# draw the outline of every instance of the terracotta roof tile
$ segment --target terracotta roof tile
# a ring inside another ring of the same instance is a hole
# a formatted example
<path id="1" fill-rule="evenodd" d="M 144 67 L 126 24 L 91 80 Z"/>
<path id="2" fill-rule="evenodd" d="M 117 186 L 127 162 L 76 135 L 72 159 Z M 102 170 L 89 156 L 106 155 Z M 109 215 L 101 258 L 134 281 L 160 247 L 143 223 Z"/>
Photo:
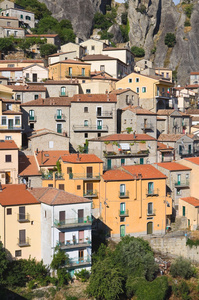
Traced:
<path id="1" fill-rule="evenodd" d="M 71 102 L 108 102 L 106 103 L 113 102 L 117 102 L 117 100 L 116 95 L 106 94 L 78 94 L 73 96 Z"/>
<path id="2" fill-rule="evenodd" d="M 17 149 L 18 151 L 18 148 L 16 144 L 13 140 L 0 140 L 0 150 L 7 150 L 14 149 L 12 150 Z"/>
<path id="3" fill-rule="evenodd" d="M 86 61 L 92 61 L 107 60 L 114 60 L 119 61 L 123 64 L 126 64 L 117 58 L 112 57 L 107 55 L 100 54 L 96 54 L 94 55 L 87 55 L 83 58 L 85 62 Z"/>
<path id="4" fill-rule="evenodd" d="M 190 72 L 190 75 L 199 75 L 199 72 Z"/>
<path id="5" fill-rule="evenodd" d="M 65 79 L 67 80 L 46 80 L 44 84 L 45 85 L 79 85 L 79 84 L 78 80 L 73 80 L 69 79 L 71 80 Z"/>
<path id="6" fill-rule="evenodd" d="M 90 139 L 92 140 L 101 141 L 132 141 L 136 140 L 140 141 L 145 140 L 155 140 L 153 141 L 157 140 L 151 136 L 147 134 L 136 134 L 134 137 L 134 134 L 114 134 L 106 136 L 105 136 L 94 139 Z"/>
<path id="7" fill-rule="evenodd" d="M 18 20 L 18 18 L 10 16 L 0 16 L 0 19 L 9 19 Z"/>
<path id="8" fill-rule="evenodd" d="M 93 154 L 79 154 L 79 156 L 78 158 L 78 154 L 68 154 L 70 155 L 61 156 L 61 158 L 63 161 L 64 162 L 75 163 L 79 164 L 84 163 L 103 163 L 103 161 L 95 155 Z"/>
<path id="9" fill-rule="evenodd" d="M 190 89 L 194 88 L 193 89 L 195 88 L 199 88 L 199 85 L 197 84 L 193 84 L 195 85 L 186 85 L 185 88 Z"/>
<path id="10" fill-rule="evenodd" d="M 25 205 L 32 204 L 39 204 L 39 203 L 33 195 L 26 189 L 26 185 L 24 184 L 8 184 L 6 185 L 2 185 L 2 192 L 0 192 L 0 204 L 3 206 L 7 206 L 22 205 L 27 204 Z"/>
<path id="11" fill-rule="evenodd" d="M 30 139 L 45 135 L 50 134 L 56 135 L 64 138 L 67 138 L 66 134 L 65 136 L 63 131 L 63 133 L 58 133 L 54 131 L 44 128 L 43 129 L 32 131 L 31 130 L 31 135 L 27 138 Z"/>
<path id="12" fill-rule="evenodd" d="M 24 32 L 24 29 L 19 27 L 3 26 L 1 26 L 2 28 L 9 29 L 19 30 L 23 30 Z"/>
<path id="13" fill-rule="evenodd" d="M 34 156 L 19 155 L 19 175 L 22 176 L 32 176 L 41 175 L 41 174 L 38 169 L 35 158 Z"/>
<path id="14" fill-rule="evenodd" d="M 44 37 L 49 38 L 47 37 L 52 38 L 59 36 L 58 35 L 58 34 L 26 34 L 26 36 L 27 38 L 32 37 Z"/>
<path id="15" fill-rule="evenodd" d="M 166 176 L 154 167 L 153 166 L 149 164 L 144 164 L 146 165 L 139 165 L 123 166 L 123 169 L 129 172 L 133 175 L 136 174 L 137 177 L 139 175 L 137 174 L 142 174 L 142 179 L 163 179 L 168 177 Z"/>
<path id="16" fill-rule="evenodd" d="M 121 109 L 124 110 L 122 111 L 129 110 L 133 112 L 138 115 L 140 114 L 143 115 L 156 115 L 156 113 L 150 111 L 139 106 L 129 106 L 128 107 Z"/>
<path id="17" fill-rule="evenodd" d="M 68 59 L 63 61 L 52 63 L 50 66 L 57 64 L 79 64 L 86 65 L 90 65 L 92 64 L 83 61 L 77 60 Z"/>
<path id="18" fill-rule="evenodd" d="M 32 100 L 22 104 L 21 106 L 70 106 L 71 100 L 73 98 L 69 97 L 51 97 L 47 98 L 39 98 L 35 100 Z"/>
<path id="19" fill-rule="evenodd" d="M 132 180 L 135 178 L 132 175 L 120 169 L 115 169 L 117 170 L 109 170 L 105 172 L 102 176 L 102 177 L 104 180 L 105 181 L 119 181 L 128 180 Z"/>
<path id="20" fill-rule="evenodd" d="M 42 85 L 41 86 L 39 85 L 8 85 L 6 86 L 10 88 L 14 91 L 32 92 L 36 92 L 34 91 L 38 92 L 36 91 L 41 92 L 46 91 L 47 88 Z"/>
<path id="21" fill-rule="evenodd" d="M 6 67 L 0 67 L 0 71 L 14 71 L 12 72 L 17 71 L 23 71 L 23 67 L 10 67 L 4 66 Z"/>
<path id="22" fill-rule="evenodd" d="M 115 94 L 118 95 L 128 91 L 132 91 L 133 93 L 132 89 L 116 89 L 118 90 L 113 90 L 109 93 L 111 94 Z M 134 93 L 135 93 L 135 92 L 134 91 Z"/>
<path id="23" fill-rule="evenodd" d="M 181 115 L 183 116 L 187 116 L 188 118 L 189 115 L 180 111 L 172 109 L 161 109 L 157 111 L 157 114 L 160 115 L 170 115 L 174 112 L 176 111 L 177 112 Z"/>
<path id="24" fill-rule="evenodd" d="M 190 168 L 175 162 L 164 162 L 162 163 L 157 163 L 157 165 L 170 171 L 189 171 L 192 169 Z"/>
<path id="25" fill-rule="evenodd" d="M 198 199 L 194 197 L 186 197 L 182 198 L 179 198 L 186 202 L 196 207 L 199 207 L 199 199 Z"/>
<path id="26" fill-rule="evenodd" d="M 195 109 L 191 108 L 189 109 L 188 110 L 187 108 L 186 113 L 191 114 L 199 114 L 199 109 Z"/>
<path id="27" fill-rule="evenodd" d="M 22 115 L 22 112 L 19 112 L 8 110 L 4 111 L 1 113 L 4 115 Z"/>
<path id="28" fill-rule="evenodd" d="M 34 188 L 28 191 L 39 201 L 43 203 L 45 203 L 49 205 L 60 205 L 76 203 L 87 203 L 91 202 L 91 200 L 78 196 L 69 193 L 62 190 L 60 190 L 53 188 Z"/>
<path id="29" fill-rule="evenodd" d="M 55 150 L 51 150 L 49 151 L 39 151 L 37 154 L 35 151 L 36 157 L 36 158 L 40 166 L 56 166 L 56 163 L 61 156 L 64 156 L 69 154 L 69 151 L 65 150 L 61 150 L 53 151 Z M 43 164 L 42 161 L 42 152 L 43 154 Z"/>
<path id="30" fill-rule="evenodd" d="M 30 64 L 37 63 L 44 63 L 44 60 L 38 59 L 24 59 L 20 60 L 0 60 L 0 64 L 5 63 L 5 64 L 10 63 L 32 63 Z"/>
<path id="31" fill-rule="evenodd" d="M 157 150 L 164 150 L 171 151 L 175 148 L 166 145 L 162 143 L 158 142 L 157 143 Z"/>
<path id="32" fill-rule="evenodd" d="M 191 157 L 189 158 L 185 158 L 185 160 L 186 160 L 197 165 L 199 165 L 199 157 Z"/>
<path id="33" fill-rule="evenodd" d="M 178 140 L 179 139 L 184 136 L 189 136 L 187 137 L 193 138 L 194 135 L 186 134 L 188 135 L 182 134 L 161 134 L 158 139 L 158 141 L 174 141 L 174 142 Z"/>

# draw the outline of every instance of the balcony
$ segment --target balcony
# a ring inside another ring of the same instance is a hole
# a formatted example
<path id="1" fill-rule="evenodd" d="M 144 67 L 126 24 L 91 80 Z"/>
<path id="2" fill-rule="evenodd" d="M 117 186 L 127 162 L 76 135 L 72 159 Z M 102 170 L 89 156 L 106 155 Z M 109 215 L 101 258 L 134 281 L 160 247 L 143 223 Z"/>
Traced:
<path id="1" fill-rule="evenodd" d="M 192 148 L 190 152 L 189 150 L 177 151 L 177 153 L 182 157 L 190 157 L 194 155 L 193 150 Z"/>
<path id="2" fill-rule="evenodd" d="M 104 155 L 104 157 L 109 158 L 117 158 L 134 157 L 144 157 L 148 156 L 149 152 L 148 150 L 132 151 L 130 150 L 126 151 L 122 150 L 118 152 L 113 152 L 103 151 Z"/>
<path id="3" fill-rule="evenodd" d="M 97 190 L 86 190 L 88 191 L 84 191 L 83 196 L 83 197 L 94 198 L 98 196 Z"/>
<path id="4" fill-rule="evenodd" d="M 147 188 L 146 192 L 146 196 L 148 197 L 159 196 L 159 189 L 148 190 Z"/>
<path id="5" fill-rule="evenodd" d="M 29 213 L 25 214 L 21 213 L 22 214 L 18 214 L 17 217 L 18 222 L 21 223 L 30 222 L 30 217 Z"/>
<path id="6" fill-rule="evenodd" d="M 147 124 L 143 123 L 141 125 L 141 129 L 144 130 L 154 130 L 154 127 L 152 123 L 150 122 L 145 123 Z"/>
<path id="7" fill-rule="evenodd" d="M 190 180 L 187 180 L 183 181 L 179 181 L 175 182 L 175 187 L 179 187 L 183 188 L 184 186 L 184 188 L 189 187 L 190 182 L 188 181 Z"/>
<path id="8" fill-rule="evenodd" d="M 58 121 L 65 121 L 66 120 L 66 116 L 63 114 L 59 115 L 55 114 L 54 117 L 55 120 Z"/>
<path id="9" fill-rule="evenodd" d="M 30 123 L 37 122 L 37 116 L 29 116 L 28 119 L 29 124 Z"/>
<path id="10" fill-rule="evenodd" d="M 76 266 L 90 265 L 91 263 L 91 257 L 88 256 L 88 257 L 77 258 L 69 259 L 69 262 L 66 262 L 66 266 L 70 267 L 74 266 L 78 267 Z"/>
<path id="11" fill-rule="evenodd" d="M 72 73 L 68 71 L 65 72 L 65 77 L 71 77 L 69 78 L 74 77 L 72 78 L 77 77 L 90 77 L 90 71 L 86 71 L 85 69 L 85 72 L 74 72 L 74 69 Z"/>
<path id="12" fill-rule="evenodd" d="M 53 173 L 49 173 L 47 174 L 42 174 L 42 180 L 53 180 Z M 55 179 L 58 180 L 63 180 L 64 178 L 64 174 L 60 173 L 61 174 L 55 173 Z"/>
<path id="13" fill-rule="evenodd" d="M 11 126 L 7 126 L 7 125 L 4 127 L 0 126 L 0 131 L 5 131 L 9 130 L 14 131 L 22 131 L 23 129 L 21 126 L 17 127 Z"/>
<path id="14" fill-rule="evenodd" d="M 80 132 L 86 132 L 84 131 L 88 132 L 90 131 L 91 132 L 108 132 L 108 127 L 107 125 L 101 126 L 97 125 L 99 126 L 91 126 L 77 125 L 73 125 L 73 131 Z"/>
<path id="15" fill-rule="evenodd" d="M 128 190 L 124 192 L 119 191 L 119 192 L 118 195 L 119 193 L 118 197 L 122 199 L 123 198 L 129 198 L 129 191 Z"/>
<path id="16" fill-rule="evenodd" d="M 147 216 L 156 216 L 156 209 L 152 209 L 154 210 L 147 210 L 146 212 Z"/>
<path id="17" fill-rule="evenodd" d="M 157 98 L 165 98 L 163 99 L 167 98 L 165 99 L 170 99 L 170 93 L 164 92 L 157 92 L 156 97 Z"/>
<path id="18" fill-rule="evenodd" d="M 21 247 L 25 247 L 30 246 L 30 240 L 28 237 L 24 239 L 19 239 L 18 237 L 18 246 Z"/>
<path id="19" fill-rule="evenodd" d="M 96 117 L 99 118 L 113 118 L 113 114 L 112 111 L 106 111 L 102 112 L 100 113 L 102 114 L 98 113 L 97 112 Z"/>
<path id="20" fill-rule="evenodd" d="M 85 238 L 87 239 L 80 239 L 76 241 L 77 240 L 66 240 L 65 243 L 57 242 L 57 246 L 58 246 L 62 249 L 64 250 L 65 249 L 83 248 L 89 247 L 91 246 L 91 242 L 90 238 Z"/>
<path id="21" fill-rule="evenodd" d="M 62 221 L 56 220 L 54 222 L 54 226 L 59 229 L 69 228 L 78 227 L 87 226 L 91 226 L 92 224 L 92 220 L 90 216 L 85 217 L 87 218 L 81 218 L 67 219 Z"/>
<path id="22" fill-rule="evenodd" d="M 128 217 L 129 215 L 129 210 L 126 210 L 122 211 L 124 210 L 119 210 L 119 217 Z"/>
<path id="23" fill-rule="evenodd" d="M 86 181 L 91 180 L 91 181 L 98 180 L 96 181 L 100 180 L 100 173 L 86 173 L 88 174 L 82 173 L 69 173 L 69 179 L 81 179 Z"/>

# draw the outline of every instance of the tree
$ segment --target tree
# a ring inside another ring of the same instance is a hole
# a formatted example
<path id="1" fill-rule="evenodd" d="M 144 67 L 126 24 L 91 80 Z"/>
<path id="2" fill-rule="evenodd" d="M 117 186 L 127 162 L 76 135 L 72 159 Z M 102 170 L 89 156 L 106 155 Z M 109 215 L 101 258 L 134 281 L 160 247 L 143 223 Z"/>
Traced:
<path id="1" fill-rule="evenodd" d="M 170 48 L 174 47 L 176 43 L 176 38 L 174 33 L 167 33 L 165 37 L 165 45 L 166 45 Z"/>
<path id="2" fill-rule="evenodd" d="M 4 273 L 7 268 L 8 264 L 8 262 L 5 249 L 3 246 L 2 242 L 0 242 L 0 284 L 2 284 L 3 278 Z"/>
<path id="3" fill-rule="evenodd" d="M 195 269 L 191 264 L 191 262 L 187 259 L 180 257 L 178 258 L 177 258 L 171 266 L 170 271 L 170 272 L 173 277 L 183 277 L 184 279 L 188 279 L 194 276 L 195 274 Z"/>
<path id="4" fill-rule="evenodd" d="M 143 48 L 135 46 L 134 46 L 132 47 L 131 48 L 131 52 L 137 57 L 144 57 L 145 56 L 145 52 Z"/>
<path id="5" fill-rule="evenodd" d="M 46 57 L 57 52 L 57 46 L 56 46 L 52 44 L 43 44 L 45 45 L 41 45 L 40 50 L 40 52 L 42 57 Z"/>
<path id="6" fill-rule="evenodd" d="M 69 273 L 66 267 L 69 263 L 69 258 L 67 254 L 62 250 L 59 248 L 55 248 L 55 252 L 53 256 L 52 262 L 51 263 L 51 267 L 52 269 L 57 271 L 57 274 L 59 285 L 63 285 L 68 283 L 68 282 L 71 278 Z"/>
<path id="7" fill-rule="evenodd" d="M 44 18 L 42 17 L 50 16 L 52 13 L 49 11 L 44 3 L 40 3 L 39 1 L 35 0 L 16 0 L 15 3 L 34 13 L 35 13 L 35 19 L 41 20 L 40 19 Z"/>
<path id="8" fill-rule="evenodd" d="M 13 38 L 0 38 L 0 51 L 6 53 L 9 51 L 13 51 L 14 49 Z"/>
<path id="9" fill-rule="evenodd" d="M 56 29 L 59 28 L 59 23 L 56 19 L 51 16 L 48 16 L 44 18 L 39 21 L 39 22 L 33 31 L 38 34 L 51 33 L 56 33 Z"/>

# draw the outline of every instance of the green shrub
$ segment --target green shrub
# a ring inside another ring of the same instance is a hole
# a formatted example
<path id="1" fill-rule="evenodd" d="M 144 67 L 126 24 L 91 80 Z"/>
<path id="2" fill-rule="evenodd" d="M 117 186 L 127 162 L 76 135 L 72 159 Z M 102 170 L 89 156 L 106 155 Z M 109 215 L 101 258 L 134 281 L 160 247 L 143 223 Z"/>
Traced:
<path id="1" fill-rule="evenodd" d="M 140 7 L 136 8 L 136 11 L 142 13 L 140 14 L 145 14 L 146 12 L 146 6 L 143 4 L 141 4 Z"/>
<path id="2" fill-rule="evenodd" d="M 123 25 L 126 25 L 127 23 L 127 12 L 123 12 L 125 13 L 122 13 L 121 17 L 121 21 Z"/>
<path id="3" fill-rule="evenodd" d="M 75 277 L 76 275 L 77 279 L 81 279 L 82 282 L 85 282 L 89 279 L 90 275 L 89 271 L 85 269 L 83 269 L 80 271 L 75 273 Z"/>
<path id="4" fill-rule="evenodd" d="M 188 18 L 191 18 L 191 16 L 193 9 L 193 4 L 189 4 L 191 5 L 187 5 L 185 8 L 185 13 Z"/>
<path id="5" fill-rule="evenodd" d="M 145 52 L 143 48 L 135 46 L 134 46 L 132 47 L 131 48 L 131 52 L 137 57 L 144 57 L 145 56 Z"/>
<path id="6" fill-rule="evenodd" d="M 43 44 L 45 45 L 41 45 L 40 50 L 40 52 L 42 57 L 46 57 L 57 52 L 57 46 L 56 46 L 52 44 Z"/>
<path id="7" fill-rule="evenodd" d="M 191 26 L 191 24 L 189 20 L 187 20 L 184 22 L 184 26 L 187 27 Z"/>
<path id="8" fill-rule="evenodd" d="M 174 284 L 172 287 L 172 291 L 175 296 L 181 298 L 183 300 L 191 300 L 191 297 L 189 296 L 190 292 L 190 290 L 188 285 L 184 280 L 182 281 L 178 284 Z"/>
<path id="9" fill-rule="evenodd" d="M 176 38 L 174 33 L 167 33 L 165 37 L 165 45 L 166 45 L 170 48 L 174 47 L 176 43 Z"/>
<path id="10" fill-rule="evenodd" d="M 198 240 L 194 240 L 188 239 L 186 243 L 186 245 L 190 247 L 191 249 L 194 245 L 195 247 L 199 246 L 199 240 L 197 239 Z"/>
<path id="11" fill-rule="evenodd" d="M 56 289 L 54 287 L 50 287 L 48 290 L 52 297 L 53 297 L 53 299 L 56 294 Z"/>
<path id="12" fill-rule="evenodd" d="M 155 54 L 156 50 L 156 47 L 154 47 L 151 51 L 152 54 Z"/>
<path id="13" fill-rule="evenodd" d="M 195 269 L 191 264 L 191 262 L 187 259 L 185 259 L 181 257 L 177 259 L 176 259 L 174 263 L 171 265 L 170 272 L 173 277 L 179 277 L 177 276 L 184 278 L 184 279 L 188 279 L 194 276 L 195 274 Z"/>
<path id="14" fill-rule="evenodd" d="M 115 36 L 113 34 L 106 31 L 102 31 L 104 32 L 101 32 L 101 39 L 105 40 L 106 39 L 110 40 Z"/>
<path id="15" fill-rule="evenodd" d="M 78 300 L 78 298 L 74 296 L 66 296 L 66 300 Z"/>
<path id="16" fill-rule="evenodd" d="M 36 286 L 35 280 L 31 280 L 28 284 L 28 288 L 31 290 L 37 287 Z"/>

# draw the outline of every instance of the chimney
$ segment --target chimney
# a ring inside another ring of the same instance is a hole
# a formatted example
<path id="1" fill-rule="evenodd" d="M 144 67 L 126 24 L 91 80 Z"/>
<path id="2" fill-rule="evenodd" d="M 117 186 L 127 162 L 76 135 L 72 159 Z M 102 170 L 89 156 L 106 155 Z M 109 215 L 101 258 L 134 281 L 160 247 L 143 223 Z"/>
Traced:
<path id="1" fill-rule="evenodd" d="M 77 152 L 77 161 L 80 161 L 79 152 Z"/>
<path id="2" fill-rule="evenodd" d="M 107 100 L 109 103 L 110 100 L 108 92 L 107 95 Z"/>
<path id="3" fill-rule="evenodd" d="M 43 166 L 43 149 L 41 152 L 41 163 Z"/>
<path id="4" fill-rule="evenodd" d="M 2 185 L 0 180 L 0 192 L 2 192 Z"/>
<path id="5" fill-rule="evenodd" d="M 136 138 L 136 134 L 135 133 L 136 131 L 134 131 L 133 135 L 134 133 L 134 140 Z"/>
<path id="6" fill-rule="evenodd" d="M 107 88 L 105 93 L 108 94 L 108 91 Z"/>
<path id="7" fill-rule="evenodd" d="M 44 99 L 42 99 L 42 103 L 44 106 Z"/>

